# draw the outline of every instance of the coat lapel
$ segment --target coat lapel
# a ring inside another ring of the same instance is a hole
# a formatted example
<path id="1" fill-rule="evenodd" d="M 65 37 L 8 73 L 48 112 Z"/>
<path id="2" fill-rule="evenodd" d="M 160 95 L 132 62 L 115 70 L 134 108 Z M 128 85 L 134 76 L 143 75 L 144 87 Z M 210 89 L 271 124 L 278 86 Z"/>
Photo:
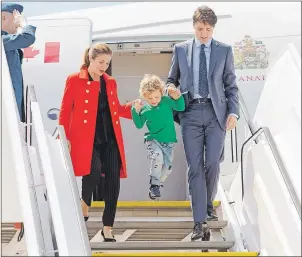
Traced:
<path id="1" fill-rule="evenodd" d="M 209 73 L 208 75 L 209 79 L 212 74 L 214 70 L 215 66 L 217 60 L 219 43 L 216 40 L 212 39 L 211 48 L 210 60 L 209 69 Z"/>
<path id="2" fill-rule="evenodd" d="M 108 74 L 106 72 L 105 74 L 104 72 L 103 77 L 105 81 L 107 85 L 108 84 L 108 80 L 110 80 L 110 78 Z"/>
<path id="3" fill-rule="evenodd" d="M 186 53 L 188 65 L 190 75 L 193 80 L 193 64 L 192 57 L 193 49 L 193 45 L 194 39 L 192 39 L 188 41 L 186 49 Z"/>
<path id="4" fill-rule="evenodd" d="M 84 68 L 80 70 L 79 78 L 82 79 L 87 80 L 88 82 L 89 78 L 88 73 L 88 69 L 86 68 Z M 108 83 L 109 84 L 111 84 L 107 82 L 111 80 L 111 78 L 106 72 L 105 74 L 104 72 L 103 77 L 106 83 L 106 87 Z"/>

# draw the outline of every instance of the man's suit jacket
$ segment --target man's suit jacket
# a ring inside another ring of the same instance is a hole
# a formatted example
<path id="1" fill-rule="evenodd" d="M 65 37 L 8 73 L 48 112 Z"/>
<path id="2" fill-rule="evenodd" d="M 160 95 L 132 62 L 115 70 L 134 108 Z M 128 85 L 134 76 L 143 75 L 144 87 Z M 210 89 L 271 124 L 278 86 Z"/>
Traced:
<path id="1" fill-rule="evenodd" d="M 225 44 L 212 39 L 208 81 L 209 91 L 213 106 L 220 125 L 224 131 L 226 128 L 226 121 L 228 114 L 233 113 L 239 115 L 238 86 L 237 88 L 234 64 L 233 55 L 231 46 Z M 194 94 L 193 77 L 193 71 L 192 56 L 194 39 L 190 39 L 190 40 L 177 44 L 174 47 L 172 58 L 171 66 L 166 84 L 172 83 L 179 88 L 185 99 L 186 107 L 193 98 Z M 179 123 L 182 116 L 183 112 L 178 112 L 175 121 Z"/>

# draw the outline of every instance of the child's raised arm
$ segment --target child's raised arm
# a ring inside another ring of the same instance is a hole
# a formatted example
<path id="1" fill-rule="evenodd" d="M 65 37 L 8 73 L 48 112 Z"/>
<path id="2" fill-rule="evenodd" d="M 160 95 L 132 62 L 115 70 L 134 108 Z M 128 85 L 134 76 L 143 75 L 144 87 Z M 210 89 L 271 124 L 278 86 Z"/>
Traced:
<path id="1" fill-rule="evenodd" d="M 142 115 L 140 113 L 141 110 L 143 105 L 142 104 L 140 100 L 135 100 L 134 102 L 133 100 L 133 105 L 131 109 L 133 122 L 134 122 L 135 126 L 139 129 L 143 127 L 146 121 L 145 117 Z"/>

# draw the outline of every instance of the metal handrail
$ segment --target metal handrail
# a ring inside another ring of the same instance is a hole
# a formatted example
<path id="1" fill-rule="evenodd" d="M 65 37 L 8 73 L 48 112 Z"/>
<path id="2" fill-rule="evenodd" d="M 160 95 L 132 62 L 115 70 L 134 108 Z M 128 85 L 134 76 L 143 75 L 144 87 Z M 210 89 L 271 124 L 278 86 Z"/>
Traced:
<path id="1" fill-rule="evenodd" d="M 30 145 L 32 145 L 32 120 L 31 107 L 31 103 L 33 102 L 37 102 L 36 94 L 35 93 L 34 86 L 32 85 L 28 85 L 26 88 L 26 105 L 25 120 L 26 124 L 25 131 L 25 142 L 29 144 Z"/>
<path id="2" fill-rule="evenodd" d="M 238 148 L 237 131 L 237 127 L 235 127 L 235 128 L 231 130 L 231 149 L 232 149 L 231 151 L 232 163 L 237 162 L 238 162 Z"/>
<path id="3" fill-rule="evenodd" d="M 52 134 L 53 137 L 57 138 L 59 135 L 59 133 L 58 126 L 57 126 Z"/>
<path id="4" fill-rule="evenodd" d="M 264 134 L 266 140 L 273 154 L 282 176 L 287 188 L 295 207 L 300 218 L 301 220 L 301 203 L 289 175 L 283 160 L 273 138 L 269 129 L 270 128 L 264 127 L 260 127 L 253 135 L 246 140 L 242 147 L 241 152 L 241 172 L 242 194 L 242 200 L 244 196 L 244 189 L 243 162 L 243 152 L 246 145 L 252 140 L 257 138 L 262 134 Z"/>

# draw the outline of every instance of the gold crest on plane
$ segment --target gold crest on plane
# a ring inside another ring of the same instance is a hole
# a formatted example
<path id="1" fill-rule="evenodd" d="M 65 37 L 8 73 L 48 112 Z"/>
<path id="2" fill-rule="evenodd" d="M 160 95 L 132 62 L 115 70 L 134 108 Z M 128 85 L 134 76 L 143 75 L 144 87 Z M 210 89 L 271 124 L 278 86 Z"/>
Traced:
<path id="1" fill-rule="evenodd" d="M 262 42 L 262 41 L 253 40 L 249 35 L 246 35 L 242 41 L 238 42 L 233 45 L 234 57 L 235 69 L 263 69 L 268 67 L 269 51 L 268 53 L 266 47 Z"/>

